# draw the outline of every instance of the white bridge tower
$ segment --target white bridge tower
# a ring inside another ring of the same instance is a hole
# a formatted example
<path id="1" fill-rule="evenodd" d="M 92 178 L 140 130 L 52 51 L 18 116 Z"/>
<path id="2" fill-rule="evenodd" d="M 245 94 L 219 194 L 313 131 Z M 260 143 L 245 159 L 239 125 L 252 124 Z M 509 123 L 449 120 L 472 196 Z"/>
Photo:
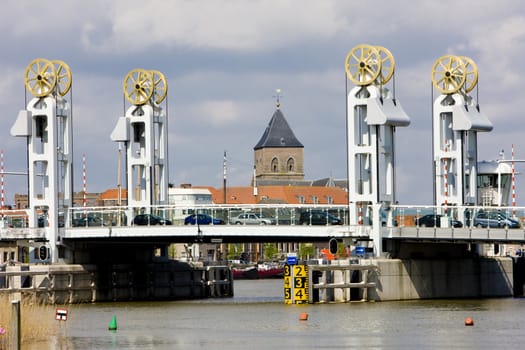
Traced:
<path id="1" fill-rule="evenodd" d="M 474 60 L 464 56 L 445 55 L 436 60 L 432 69 L 432 79 L 433 85 L 441 94 L 435 99 L 433 107 L 433 156 L 435 181 L 434 188 L 434 205 L 448 207 L 467 205 L 478 205 L 477 176 L 477 132 L 487 132 L 492 130 L 492 124 L 480 111 L 479 104 L 468 94 L 476 87 L 478 80 L 478 70 Z M 463 221 L 465 213 L 461 211 L 457 213 L 453 210 L 444 209 L 443 213 Z M 440 226 L 447 227 L 449 218 L 445 217 Z"/>
<path id="2" fill-rule="evenodd" d="M 347 98 L 348 179 L 350 218 L 350 225 L 355 228 L 357 235 L 370 235 L 373 241 L 375 256 L 382 254 L 382 243 L 381 234 L 382 216 L 386 216 L 386 225 L 391 225 L 393 221 L 390 205 L 395 202 L 395 134 L 396 127 L 409 126 L 410 120 L 395 97 L 385 86 L 394 75 L 395 61 L 389 50 L 383 47 L 363 44 L 353 48 L 346 57 L 345 68 L 347 76 L 356 86 L 349 91 Z"/>
<path id="3" fill-rule="evenodd" d="M 168 204 L 168 130 L 167 117 L 165 111 L 160 105 L 167 95 L 167 85 L 165 77 L 160 71 L 152 70 L 134 69 L 128 73 L 124 80 L 123 87 L 125 97 L 131 104 L 124 116 L 119 118 L 116 126 L 111 135 L 112 141 L 123 142 L 126 150 L 127 169 L 128 207 L 141 207 L 145 212 L 150 213 L 152 205 Z"/>
<path id="4" fill-rule="evenodd" d="M 59 228 L 64 226 L 68 210 L 72 205 L 72 118 L 70 106 L 64 96 L 70 91 L 72 80 L 71 72 L 67 64 L 58 60 L 51 61 L 40 58 L 32 61 L 25 70 L 25 87 L 34 97 L 29 102 L 26 109 L 19 112 L 17 119 L 10 131 L 13 136 L 26 137 L 27 141 L 29 188 L 29 227 L 45 226 L 38 229 L 45 230 L 45 238 L 49 245 L 49 253 L 39 258 L 57 263 L 59 258 L 58 247 L 60 240 Z"/>

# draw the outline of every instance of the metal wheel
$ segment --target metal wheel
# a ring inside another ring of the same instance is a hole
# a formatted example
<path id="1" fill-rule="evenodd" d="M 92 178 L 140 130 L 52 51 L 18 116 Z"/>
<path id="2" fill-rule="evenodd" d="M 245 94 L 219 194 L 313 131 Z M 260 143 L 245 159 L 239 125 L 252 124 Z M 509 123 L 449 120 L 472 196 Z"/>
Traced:
<path id="1" fill-rule="evenodd" d="M 357 85 L 363 86 L 372 84 L 378 77 L 381 71 L 381 58 L 378 50 L 373 46 L 365 44 L 361 44 L 353 48 L 348 54 L 345 61 L 345 70 L 348 78 Z"/>
<path id="2" fill-rule="evenodd" d="M 38 58 L 30 62 L 30 63 L 26 68 L 24 76 L 25 78 L 25 85 L 31 94 L 37 97 L 43 97 L 49 95 L 55 87 L 56 83 L 56 79 L 55 68 L 52 62 L 46 59 Z"/>
<path id="3" fill-rule="evenodd" d="M 478 80 L 478 69 L 476 64 L 471 58 L 464 56 L 463 56 L 458 57 L 462 60 L 465 66 L 465 70 L 466 78 L 465 82 L 464 87 L 466 93 L 472 91 L 477 84 Z"/>
<path id="4" fill-rule="evenodd" d="M 393 56 L 389 50 L 381 46 L 376 46 L 377 51 L 378 50 L 381 62 L 381 66 L 379 78 L 381 84 L 386 84 L 392 77 L 394 73 L 395 63 Z"/>
<path id="5" fill-rule="evenodd" d="M 54 66 L 56 75 L 56 83 L 57 93 L 62 96 L 66 95 L 69 91 L 71 87 L 72 81 L 72 75 L 69 66 L 64 62 L 60 60 L 53 60 L 52 62 Z"/>
<path id="6" fill-rule="evenodd" d="M 452 94 L 460 90 L 464 85 L 466 78 L 466 71 L 464 63 L 459 57 L 452 55 L 445 55 L 436 60 L 432 68 L 432 81 L 437 90 L 444 94 Z"/>
<path id="7" fill-rule="evenodd" d="M 152 74 L 151 72 L 143 69 L 134 69 L 127 74 L 124 80 L 123 85 L 123 89 L 125 96 L 129 102 L 135 105 L 142 105 L 148 102 L 152 96 L 154 86 Z"/>
<path id="8" fill-rule="evenodd" d="M 166 80 L 164 74 L 157 70 L 151 70 L 150 72 L 152 73 L 154 86 L 153 97 L 153 99 L 156 104 L 160 104 L 165 98 L 166 97 L 168 88 Z"/>

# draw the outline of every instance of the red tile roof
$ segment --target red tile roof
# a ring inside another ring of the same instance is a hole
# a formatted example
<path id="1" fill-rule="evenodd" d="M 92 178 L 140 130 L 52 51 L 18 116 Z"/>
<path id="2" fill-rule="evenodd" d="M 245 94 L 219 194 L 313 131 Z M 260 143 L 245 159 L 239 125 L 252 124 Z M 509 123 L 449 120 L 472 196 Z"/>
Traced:
<path id="1" fill-rule="evenodd" d="M 118 198 L 118 189 L 108 189 L 101 194 L 99 198 L 101 200 L 117 200 Z M 127 190 L 125 189 L 121 189 L 121 198 L 127 198 Z"/>
<path id="2" fill-rule="evenodd" d="M 226 196 L 226 200 L 227 204 L 254 204 L 262 202 L 269 201 L 291 204 L 300 204 L 300 196 L 304 199 L 304 204 L 314 204 L 314 198 L 317 197 L 317 204 L 329 204 L 328 198 L 332 197 L 332 204 L 348 204 L 348 195 L 346 191 L 339 187 L 292 186 L 261 186 L 257 188 L 258 192 L 256 197 L 254 194 L 253 187 L 246 186 L 244 187 L 227 187 Z M 207 187 L 212 194 L 212 199 L 214 203 L 219 204 L 224 203 L 224 192 L 223 188 L 216 189 L 211 187 Z"/>

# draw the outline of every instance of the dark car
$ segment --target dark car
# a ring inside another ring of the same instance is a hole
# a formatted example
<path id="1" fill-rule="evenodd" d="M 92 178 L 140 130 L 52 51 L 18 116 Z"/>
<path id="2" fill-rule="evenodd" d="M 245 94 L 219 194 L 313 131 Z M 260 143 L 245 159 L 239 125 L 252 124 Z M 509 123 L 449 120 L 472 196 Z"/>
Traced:
<path id="1" fill-rule="evenodd" d="M 191 214 L 185 218 L 184 223 L 186 225 L 190 225 L 188 224 L 194 225 L 198 223 L 200 225 L 207 225 L 211 224 L 216 225 L 220 225 L 225 224 L 224 220 L 216 218 L 206 214 Z"/>
<path id="2" fill-rule="evenodd" d="M 94 216 L 86 216 L 88 217 L 83 217 L 75 219 L 73 219 L 72 224 L 73 227 L 88 227 L 105 226 L 104 222 L 98 217 Z"/>
<path id="3" fill-rule="evenodd" d="M 134 217 L 132 224 L 137 225 L 172 225 L 172 222 L 169 220 L 156 215 L 150 214 L 140 214 Z"/>
<path id="4" fill-rule="evenodd" d="M 415 225 L 421 227 L 441 227 L 441 218 L 445 216 L 444 215 L 434 214 L 429 214 L 416 218 L 415 219 Z M 463 223 L 459 221 L 454 219 L 451 219 L 450 223 L 452 227 L 458 228 L 463 227 Z"/>
<path id="5" fill-rule="evenodd" d="M 342 225 L 343 223 L 341 219 L 327 212 L 319 210 L 314 210 L 310 211 L 305 211 L 301 212 L 299 220 L 299 225 Z"/>
<path id="6" fill-rule="evenodd" d="M 495 228 L 518 228 L 521 226 L 519 221 L 509 217 L 505 213 L 499 212 L 490 212 L 480 211 L 474 219 L 473 224 L 474 226 L 479 228 L 483 227 L 484 228 L 488 227 Z"/>
<path id="7" fill-rule="evenodd" d="M 43 216 L 39 216 L 37 220 L 37 224 L 40 228 L 49 226 L 49 224 L 47 218 Z M 63 217 L 59 217 L 58 220 L 58 227 L 64 227 L 64 219 Z"/>

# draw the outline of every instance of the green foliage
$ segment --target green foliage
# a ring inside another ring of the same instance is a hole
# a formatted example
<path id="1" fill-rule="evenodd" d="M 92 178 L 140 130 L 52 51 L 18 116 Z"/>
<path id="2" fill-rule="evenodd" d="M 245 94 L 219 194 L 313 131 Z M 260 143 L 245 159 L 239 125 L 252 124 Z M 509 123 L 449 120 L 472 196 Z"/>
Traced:
<path id="1" fill-rule="evenodd" d="M 276 258 L 277 258 L 278 252 L 277 244 L 275 243 L 265 243 L 264 246 L 264 258 L 267 260 L 272 260 Z"/>
<path id="2" fill-rule="evenodd" d="M 304 260 L 309 259 L 314 257 L 314 248 L 312 243 L 302 243 L 300 244 L 299 253 L 299 259 L 303 259 Z"/>
<path id="3" fill-rule="evenodd" d="M 228 244 L 228 249 L 227 258 L 228 260 L 232 260 L 239 259 L 240 254 L 242 253 L 241 249 L 242 245 L 236 244 Z"/>

